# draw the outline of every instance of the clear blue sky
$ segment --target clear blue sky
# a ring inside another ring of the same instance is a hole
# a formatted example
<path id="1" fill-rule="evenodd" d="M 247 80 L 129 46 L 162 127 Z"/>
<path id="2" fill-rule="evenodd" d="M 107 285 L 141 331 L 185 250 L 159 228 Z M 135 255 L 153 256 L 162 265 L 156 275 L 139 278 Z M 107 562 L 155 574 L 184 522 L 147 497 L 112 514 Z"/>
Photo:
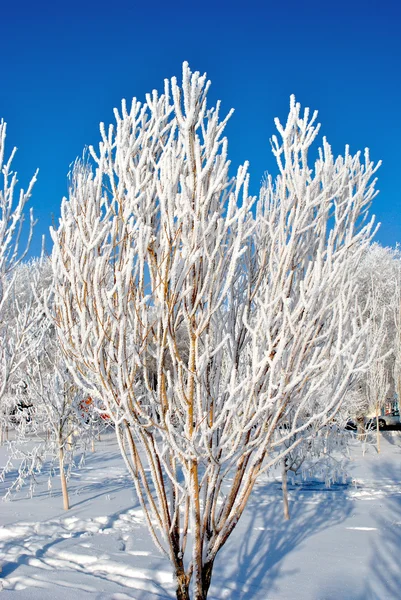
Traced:
<path id="1" fill-rule="evenodd" d="M 32 201 L 38 220 L 32 253 L 39 253 L 40 234 L 48 232 L 52 212 L 58 218 L 60 201 L 66 190 L 66 176 L 70 164 L 86 145 L 99 142 L 98 123 L 113 121 L 112 108 L 120 105 L 121 98 L 144 97 L 145 92 L 161 87 L 165 77 L 180 76 L 182 61 L 188 60 L 192 69 L 206 71 L 212 81 L 211 100 L 221 99 L 225 110 L 236 108 L 228 129 L 230 155 L 234 165 L 249 159 L 254 194 L 265 171 L 275 171 L 268 138 L 274 132 L 273 117 L 286 117 L 290 93 L 294 93 L 302 104 L 318 110 L 323 132 L 338 154 L 347 142 L 353 151 L 369 146 L 373 160 L 384 159 L 379 175 L 380 194 L 372 207 L 382 225 L 377 239 L 386 246 L 401 241 L 401 67 L 401 3 L 396 0 L 339 0 L 335 2 L 290 0 L 197 1 L 111 1 L 28 2 L 15 0 L 1 5 L 0 69 L 0 116 L 7 120 L 9 147 L 16 145 L 19 149 L 14 166 L 23 185 L 38 166 L 41 170 Z"/>

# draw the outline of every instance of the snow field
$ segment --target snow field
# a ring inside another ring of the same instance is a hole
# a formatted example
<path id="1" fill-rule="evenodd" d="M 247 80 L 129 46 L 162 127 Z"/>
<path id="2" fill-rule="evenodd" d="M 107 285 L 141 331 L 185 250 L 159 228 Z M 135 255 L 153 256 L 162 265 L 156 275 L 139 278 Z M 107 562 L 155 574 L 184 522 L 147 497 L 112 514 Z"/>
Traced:
<path id="1" fill-rule="evenodd" d="M 383 433 L 381 456 L 370 450 L 364 457 L 357 446 L 353 447 L 349 481 L 326 488 L 321 482 L 297 480 L 289 484 L 291 521 L 283 522 L 280 482 L 276 474 L 263 478 L 256 488 L 247 510 L 234 533 L 218 557 L 210 597 L 216 600 L 236 598 L 243 600 L 287 600 L 292 597 L 301 600 L 395 600 L 400 597 L 401 581 L 399 562 L 401 543 L 401 436 Z M 61 493 L 55 482 L 52 497 L 47 493 L 45 481 L 38 480 L 37 494 L 32 500 L 26 497 L 27 490 L 22 490 L 13 501 L 0 503 L 0 558 L 2 566 L 2 599 L 64 600 L 77 598 L 85 600 L 150 600 L 174 598 L 174 584 L 169 564 L 153 547 L 131 485 L 111 434 L 105 437 L 80 471 L 74 472 L 69 484 L 72 508 L 67 514 L 62 509 Z M 6 458 L 4 446 L 0 454 L 2 462 Z M 3 494 L 7 484 L 7 480 L 1 484 Z"/>

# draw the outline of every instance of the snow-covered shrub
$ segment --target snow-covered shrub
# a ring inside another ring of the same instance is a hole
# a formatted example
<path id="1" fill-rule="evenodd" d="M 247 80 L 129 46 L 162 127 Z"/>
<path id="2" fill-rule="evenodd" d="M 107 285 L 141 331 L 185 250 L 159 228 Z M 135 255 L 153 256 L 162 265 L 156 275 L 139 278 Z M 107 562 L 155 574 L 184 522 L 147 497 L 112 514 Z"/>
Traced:
<path id="1" fill-rule="evenodd" d="M 292 99 L 286 125 L 276 120 L 279 138 L 273 135 L 272 146 L 279 172 L 277 179 L 267 178 L 257 199 L 248 194 L 248 164 L 242 165 L 230 179 L 227 140 L 223 135 L 228 118 L 220 119 L 220 104 L 210 110 L 207 106 L 208 81 L 184 64 L 182 87 L 173 77 L 160 97 L 155 90 L 142 105 L 135 98 L 129 108 L 123 101 L 121 114 L 115 109 L 116 126 L 102 127 L 99 148 L 90 148 L 90 159 L 76 164 L 68 199 L 63 200 L 59 228 L 52 231 L 58 336 L 78 386 L 105 405 L 114 422 L 117 437 L 156 546 L 171 560 L 177 583 L 177 599 L 189 598 L 206 599 L 215 558 L 240 519 L 258 477 L 335 418 L 357 373 L 368 367 L 372 355 L 365 346 L 365 334 L 354 299 L 355 269 L 375 231 L 366 213 L 374 195 L 376 167 L 367 153 L 334 158 L 325 138 L 315 165 L 308 165 L 308 151 L 319 130 L 316 119 Z M 321 392 L 329 386 L 330 396 Z"/>

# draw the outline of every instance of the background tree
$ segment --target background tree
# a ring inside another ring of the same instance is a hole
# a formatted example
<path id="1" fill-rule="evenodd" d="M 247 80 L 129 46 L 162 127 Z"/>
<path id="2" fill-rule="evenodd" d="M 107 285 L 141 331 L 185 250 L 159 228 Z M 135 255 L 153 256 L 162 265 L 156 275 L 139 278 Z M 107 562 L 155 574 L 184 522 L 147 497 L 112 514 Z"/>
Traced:
<path id="1" fill-rule="evenodd" d="M 10 460 L 5 469 L 5 473 L 17 464 L 17 475 L 5 496 L 9 498 L 12 492 L 21 488 L 24 483 L 29 482 L 32 495 L 37 475 L 46 464 L 51 475 L 55 472 L 53 464 L 58 461 L 64 509 L 69 509 L 67 482 L 70 471 L 74 464 L 74 453 L 79 447 L 84 448 L 94 430 L 91 426 L 92 418 L 81 410 L 83 395 L 77 388 L 66 366 L 56 335 L 52 311 L 53 293 L 53 275 L 50 261 L 42 257 L 17 266 L 5 313 L 10 330 L 14 331 L 18 326 L 19 316 L 29 314 L 30 324 L 29 335 L 25 335 L 21 350 L 21 356 L 9 380 L 4 399 L 3 419 L 8 428 L 12 429 L 13 437 L 10 447 Z"/>
<path id="2" fill-rule="evenodd" d="M 0 124 L 0 169 L 2 180 L 0 187 L 0 417 L 4 412 L 3 399 L 10 379 L 23 357 L 21 350 L 26 341 L 27 336 L 32 325 L 29 311 L 23 312 L 19 311 L 14 328 L 10 328 L 10 323 L 6 315 L 6 306 L 13 284 L 16 268 L 23 260 L 28 252 L 34 225 L 32 209 L 31 210 L 26 241 L 21 245 L 21 239 L 25 217 L 24 210 L 31 195 L 36 178 L 36 173 L 32 178 L 28 187 L 27 191 L 20 190 L 18 199 L 16 198 L 18 181 L 16 173 L 12 171 L 12 162 L 16 151 L 15 147 L 8 158 L 5 157 L 6 123 L 1 119 Z M 15 310 L 19 310 L 17 303 Z"/>
<path id="3" fill-rule="evenodd" d="M 358 269 L 358 276 L 356 294 L 362 317 L 368 328 L 367 344 L 369 348 L 377 347 L 377 356 L 366 373 L 360 375 L 352 392 L 349 401 L 350 416 L 357 419 L 359 433 L 363 438 L 366 416 L 374 412 L 378 426 L 380 413 L 388 397 L 393 398 L 397 387 L 397 366 L 399 362 L 397 348 L 398 333 L 397 318 L 399 310 L 398 298 L 401 285 L 401 258 L 398 249 L 384 248 L 374 242 L 367 250 Z M 380 435 L 377 431 L 377 448 L 380 452 Z"/>
<path id="4" fill-rule="evenodd" d="M 279 462 L 314 430 L 324 427 L 336 416 L 357 373 L 366 368 L 370 359 L 354 300 L 355 268 L 373 235 L 373 222 L 367 219 L 367 210 L 375 193 L 372 177 L 376 170 L 366 151 L 363 165 L 359 153 L 334 159 L 326 139 L 313 169 L 308 166 L 308 150 L 318 132 L 317 120 L 292 100 L 286 126 L 276 120 L 280 141 L 274 135 L 272 145 L 280 173 L 274 182 L 267 177 L 257 201 L 248 194 L 247 165 L 241 166 L 232 180 L 228 176 L 227 140 L 222 136 L 228 117 L 220 121 L 220 105 L 208 110 L 206 100 L 209 82 L 184 64 L 181 88 L 173 77 L 160 97 L 155 90 L 142 106 L 135 98 L 129 110 L 123 101 L 121 115 L 115 110 L 116 127 L 102 128 L 99 150 L 89 149 L 95 170 L 88 164 L 77 164 L 67 200 L 62 203 L 59 229 L 52 232 L 58 336 L 78 385 L 85 387 L 89 395 L 105 404 L 114 421 L 117 438 L 156 546 L 171 560 L 177 583 L 177 599 L 189 598 L 191 586 L 195 600 L 206 599 L 216 556 L 237 524 L 259 475 Z M 320 392 L 329 382 L 334 392 L 329 398 Z M 290 429 L 276 433 L 290 418 Z"/>
<path id="5" fill-rule="evenodd" d="M 349 444 L 352 439 L 344 427 L 344 420 L 340 414 L 332 422 L 323 427 L 310 425 L 308 433 L 295 434 L 289 438 L 284 435 L 285 439 L 282 451 L 284 455 L 281 464 L 281 476 L 283 503 L 283 512 L 284 520 L 290 520 L 290 508 L 288 488 L 288 473 L 294 478 L 299 475 L 304 479 L 308 477 L 318 477 L 328 487 L 346 475 L 346 458 Z M 292 428 L 292 424 L 288 422 L 286 426 L 278 429 L 277 434 L 278 439 L 290 429 Z M 322 390 L 322 393 L 332 394 L 330 389 Z"/>

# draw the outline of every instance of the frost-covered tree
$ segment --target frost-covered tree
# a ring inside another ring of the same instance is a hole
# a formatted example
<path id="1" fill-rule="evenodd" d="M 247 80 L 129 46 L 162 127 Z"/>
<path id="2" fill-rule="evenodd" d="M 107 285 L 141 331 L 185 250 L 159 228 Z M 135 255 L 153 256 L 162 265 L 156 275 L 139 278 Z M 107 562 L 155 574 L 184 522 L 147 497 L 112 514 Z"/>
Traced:
<path id="1" fill-rule="evenodd" d="M 399 246 L 394 249 L 386 249 L 392 256 L 392 260 L 393 271 L 392 276 L 389 280 L 389 284 L 386 290 L 388 302 L 392 309 L 389 311 L 392 315 L 388 319 L 388 337 L 391 341 L 391 345 L 393 349 L 393 360 L 392 364 L 393 368 L 387 376 L 390 381 L 390 390 L 398 397 L 399 408 L 401 408 L 401 252 Z"/>
<path id="2" fill-rule="evenodd" d="M 388 327 L 389 323 L 386 320 L 386 312 L 390 312 L 390 317 L 394 317 L 394 302 L 390 303 L 393 309 L 392 313 L 388 310 L 390 306 L 383 306 L 383 299 L 380 289 L 372 284 L 372 288 L 368 306 L 371 314 L 369 324 L 367 343 L 372 346 L 376 344 L 378 348 L 379 354 L 366 373 L 365 379 L 366 401 L 370 411 L 374 411 L 376 421 L 377 439 L 377 451 L 380 452 L 380 423 L 379 418 L 382 408 L 385 404 L 390 387 L 390 383 L 389 379 L 392 372 L 391 366 L 394 364 L 393 357 L 392 336 Z"/>
<path id="3" fill-rule="evenodd" d="M 371 348 L 376 347 L 376 358 L 372 363 L 366 373 L 360 375 L 353 390 L 350 395 L 349 404 L 350 416 L 355 417 L 359 425 L 360 435 L 364 435 L 364 424 L 366 416 L 370 413 L 375 414 L 378 427 L 379 416 L 389 394 L 393 396 L 397 386 L 398 376 L 399 354 L 397 350 L 399 335 L 398 317 L 399 313 L 399 300 L 401 285 L 401 257 L 398 249 L 384 248 L 375 242 L 366 251 L 358 268 L 356 295 L 361 312 L 362 320 L 366 323 L 368 334 L 365 343 Z M 377 446 L 379 451 L 380 436 L 378 431 L 377 436 Z"/>
<path id="4" fill-rule="evenodd" d="M 63 506 L 65 510 L 69 510 L 69 502 L 66 471 L 66 455 L 69 455 L 69 468 L 72 464 L 72 452 L 77 443 L 82 442 L 85 433 L 79 414 L 79 404 L 82 398 L 66 368 L 60 349 L 51 344 L 42 347 L 40 352 L 35 352 L 30 359 L 24 381 L 26 386 L 24 392 L 31 407 L 29 425 L 29 435 L 35 434 L 36 440 L 40 440 L 44 459 L 58 459 L 58 463 L 63 500 Z"/>
<path id="5" fill-rule="evenodd" d="M 1 332 L 3 336 L 4 364 L 4 386 L 0 403 L 0 420 L 1 438 L 3 442 L 7 432 L 21 416 L 27 417 L 28 404 L 24 400 L 17 392 L 20 387 L 21 375 L 29 361 L 30 356 L 41 343 L 44 332 L 42 324 L 44 319 L 43 310 L 38 310 L 35 295 L 43 284 L 38 266 L 40 261 L 35 259 L 17 265 L 14 270 L 10 287 L 2 309 L 2 315 Z"/>
<path id="6" fill-rule="evenodd" d="M 12 328 L 7 317 L 7 305 L 13 285 L 16 267 L 23 261 L 29 248 L 34 225 L 32 209 L 31 209 L 26 242 L 20 245 L 25 217 L 24 211 L 31 194 L 36 178 L 36 173 L 29 184 L 27 191 L 20 190 L 17 197 L 17 174 L 12 171 L 12 163 L 16 151 L 15 147 L 9 158 L 5 157 L 6 123 L 1 119 L 0 124 L 0 170 L 1 174 L 0 193 L 0 416 L 4 411 L 3 400 L 9 381 L 23 357 L 21 349 L 25 343 L 32 325 L 29 311 L 23 311 L 16 303 L 15 310 L 17 314 Z"/>
<path id="7" fill-rule="evenodd" d="M 350 438 L 349 433 L 345 430 L 343 420 L 339 414 L 332 422 L 321 428 L 320 423 L 310 425 L 307 435 L 303 432 L 294 435 L 288 438 L 287 431 L 292 427 L 289 421 L 285 427 L 280 427 L 277 432 L 278 439 L 282 434 L 284 438 L 283 447 L 284 452 L 281 462 L 281 477 L 283 504 L 283 515 L 285 520 L 290 520 L 290 507 L 288 489 L 288 473 L 293 477 L 299 476 L 305 479 L 309 477 L 317 477 L 328 487 L 346 475 L 346 460 Z M 322 389 L 322 393 L 330 393 L 330 390 Z"/>
<path id="8" fill-rule="evenodd" d="M 30 354 L 43 342 L 44 328 L 44 310 L 38 307 L 37 295 L 50 286 L 52 279 L 52 273 L 47 260 L 47 270 L 43 268 L 43 259 L 32 259 L 31 260 L 17 264 L 13 270 L 7 296 L 4 300 L 2 311 L 2 329 L 9 359 L 6 382 L 1 400 L 0 423 L 2 431 L 12 425 L 19 413 L 23 412 L 26 404 L 16 392 L 20 387 L 21 378 L 29 361 Z"/>
<path id="9" fill-rule="evenodd" d="M 69 502 L 67 484 L 68 474 L 73 464 L 74 451 L 84 447 L 93 428 L 84 422 L 89 416 L 82 413 L 80 405 L 84 396 L 77 388 L 68 370 L 55 333 L 53 306 L 52 263 L 44 257 L 40 260 L 35 259 L 17 266 L 6 312 L 10 330 L 14 330 L 20 314 L 30 313 L 31 328 L 21 348 L 21 357 L 10 379 L 4 397 L 3 423 L 13 430 L 13 438 L 9 445 L 10 460 L 5 467 L 3 475 L 18 464 L 17 474 L 8 491 L 7 498 L 15 490 L 20 489 L 24 483 L 29 482 L 32 494 L 36 477 L 43 467 L 58 463 L 64 508 L 69 509 Z M 48 471 L 54 475 L 56 470 L 52 465 Z"/>
<path id="10" fill-rule="evenodd" d="M 220 104 L 209 110 L 206 101 L 210 82 L 184 64 L 182 87 L 173 77 L 160 96 L 155 90 L 142 105 L 135 98 L 130 108 L 123 101 L 121 114 L 115 109 L 116 126 L 102 127 L 99 149 L 90 148 L 91 161 L 76 164 L 68 199 L 63 200 L 59 228 L 52 232 L 58 335 L 76 383 L 104 404 L 114 421 L 117 438 L 156 546 L 171 560 L 177 583 L 177 599 L 206 599 L 215 559 L 241 517 L 258 476 L 279 462 L 314 432 L 328 424 L 336 416 L 357 373 L 366 368 L 370 360 L 354 300 L 355 268 L 373 235 L 373 223 L 366 214 L 375 192 L 373 176 L 376 170 L 366 150 L 363 162 L 359 153 L 334 159 L 326 139 L 313 167 L 308 165 L 308 151 L 319 130 L 316 119 L 292 100 L 286 125 L 276 121 L 279 137 L 271 140 L 280 175 L 274 181 L 267 177 L 258 200 L 249 196 L 246 163 L 230 179 L 227 140 L 223 135 L 228 117 L 220 120 Z M 321 393 L 330 384 L 332 395 Z"/>

